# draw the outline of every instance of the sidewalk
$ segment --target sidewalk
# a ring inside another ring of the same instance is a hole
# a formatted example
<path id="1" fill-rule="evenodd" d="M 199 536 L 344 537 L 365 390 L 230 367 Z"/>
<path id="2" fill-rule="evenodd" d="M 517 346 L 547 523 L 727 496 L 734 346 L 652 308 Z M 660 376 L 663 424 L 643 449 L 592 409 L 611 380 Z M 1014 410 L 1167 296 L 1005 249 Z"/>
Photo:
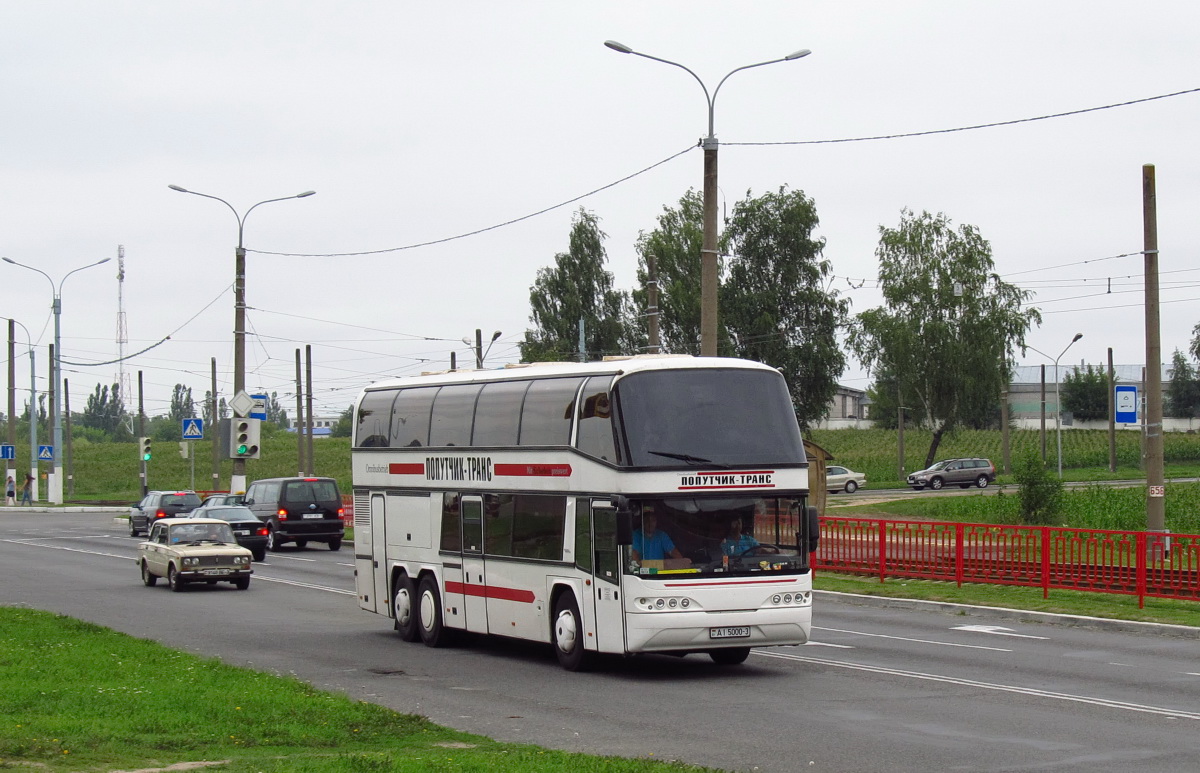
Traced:
<path id="1" fill-rule="evenodd" d="M 128 507 L 122 508 L 118 506 L 72 505 L 57 506 L 44 503 L 36 503 L 30 506 L 0 506 L 0 515 L 9 514 L 45 513 L 49 514 L 62 513 L 109 512 L 119 510 L 128 510 Z"/>

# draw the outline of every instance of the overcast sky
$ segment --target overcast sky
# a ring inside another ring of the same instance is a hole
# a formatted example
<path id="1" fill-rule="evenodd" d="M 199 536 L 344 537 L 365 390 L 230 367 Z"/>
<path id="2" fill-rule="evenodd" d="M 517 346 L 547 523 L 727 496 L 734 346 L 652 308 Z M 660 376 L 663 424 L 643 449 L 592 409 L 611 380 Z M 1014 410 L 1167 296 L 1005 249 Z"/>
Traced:
<path id="1" fill-rule="evenodd" d="M 1028 119 L 1200 89 L 1200 4 L 1185 2 L 703 2 L 173 2 L 4 2 L 0 3 L 0 253 L 54 277 L 107 257 L 111 262 L 72 275 L 62 286 L 62 354 L 72 364 L 114 360 L 122 295 L 130 354 L 171 338 L 124 363 L 134 389 L 142 370 L 148 414 L 166 413 L 173 384 L 184 383 L 201 399 L 215 356 L 223 395 L 232 387 L 233 274 L 238 220 L 221 202 L 168 190 L 172 183 L 227 200 L 240 214 L 259 201 L 316 189 L 317 196 L 262 205 L 247 218 L 248 388 L 277 393 L 292 415 L 296 348 L 313 345 L 316 413 L 337 414 L 373 379 L 448 367 L 450 351 L 469 364 L 474 330 L 501 331 L 487 365 L 518 361 L 535 273 L 566 248 L 572 216 L 581 205 L 599 216 L 616 284 L 630 290 L 636 278 L 635 239 L 689 189 L 702 187 L 702 152 L 694 145 L 707 128 L 707 105 L 699 85 L 684 70 L 604 48 L 606 38 L 690 67 L 711 89 L 732 69 L 809 48 L 812 56 L 737 73 L 724 84 L 715 106 L 723 206 L 788 185 L 814 198 L 836 289 L 851 300 L 853 314 L 878 305 L 876 248 L 879 227 L 897 225 L 902 208 L 939 212 L 981 230 L 1003 279 L 1034 291 L 1045 322 L 1027 340 L 1052 358 L 1082 331 L 1063 363 L 1104 363 L 1109 346 L 1118 365 L 1144 363 L 1142 164 L 1156 165 L 1164 362 L 1188 343 L 1199 316 L 1200 92 L 994 128 L 832 143 Z M 32 271 L 0 263 L 0 316 L 15 318 L 32 332 L 42 392 L 53 329 L 50 281 Z M 118 365 L 65 365 L 73 409 L 80 410 L 97 383 L 113 383 Z M 870 377 L 854 362 L 841 383 L 865 389 Z M 117 245 L 125 246 L 125 282 L 117 282 Z M 17 361 L 17 384 L 28 388 L 28 358 Z M 1023 365 L 1050 361 L 1030 350 Z"/>

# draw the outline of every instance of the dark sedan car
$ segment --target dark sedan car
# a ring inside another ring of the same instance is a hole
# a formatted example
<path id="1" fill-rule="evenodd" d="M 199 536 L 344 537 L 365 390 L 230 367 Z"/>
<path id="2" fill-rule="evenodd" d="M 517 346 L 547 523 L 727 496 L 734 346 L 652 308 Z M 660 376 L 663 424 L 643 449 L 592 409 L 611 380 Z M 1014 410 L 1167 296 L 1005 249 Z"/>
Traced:
<path id="1" fill-rule="evenodd" d="M 131 506 L 129 521 L 129 536 L 136 536 L 141 533 L 148 533 L 153 523 L 164 518 L 177 517 L 185 517 L 187 513 L 198 507 L 201 503 L 199 496 L 193 491 L 149 491 L 143 499 Z"/>
<path id="2" fill-rule="evenodd" d="M 217 519 L 228 522 L 232 529 L 238 544 L 250 550 L 255 561 L 265 561 L 268 532 L 266 524 L 247 508 L 239 505 L 232 506 L 212 506 L 193 511 L 189 516 L 194 518 Z"/>

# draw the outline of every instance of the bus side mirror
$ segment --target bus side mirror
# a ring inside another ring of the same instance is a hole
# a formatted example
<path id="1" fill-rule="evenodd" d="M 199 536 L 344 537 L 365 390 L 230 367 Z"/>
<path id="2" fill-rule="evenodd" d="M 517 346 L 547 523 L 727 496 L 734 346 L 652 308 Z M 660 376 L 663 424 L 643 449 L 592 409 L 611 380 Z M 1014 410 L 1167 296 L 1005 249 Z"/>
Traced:
<path id="1" fill-rule="evenodd" d="M 622 495 L 615 498 L 616 506 L 616 541 L 618 545 L 628 545 L 632 544 L 632 512 L 630 508 L 628 499 Z"/>
<path id="2" fill-rule="evenodd" d="M 819 511 L 814 505 L 807 507 L 807 524 L 808 552 L 813 554 L 818 549 L 820 534 Z"/>

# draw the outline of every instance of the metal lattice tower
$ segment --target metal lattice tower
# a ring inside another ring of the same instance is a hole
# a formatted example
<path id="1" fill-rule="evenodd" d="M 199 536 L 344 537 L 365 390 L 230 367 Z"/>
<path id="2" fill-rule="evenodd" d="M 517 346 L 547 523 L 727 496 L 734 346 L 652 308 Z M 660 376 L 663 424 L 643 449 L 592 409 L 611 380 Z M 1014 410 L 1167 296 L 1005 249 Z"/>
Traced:
<path id="1" fill-rule="evenodd" d="M 128 406 L 130 397 L 130 381 L 129 376 L 125 369 L 124 362 L 128 340 L 128 335 L 126 323 L 126 315 L 123 302 L 123 284 L 125 275 L 124 258 L 124 246 L 119 244 L 117 249 L 118 259 L 118 307 L 116 340 L 118 352 L 118 367 L 114 382 L 119 386 L 120 396 L 123 402 Z"/>

